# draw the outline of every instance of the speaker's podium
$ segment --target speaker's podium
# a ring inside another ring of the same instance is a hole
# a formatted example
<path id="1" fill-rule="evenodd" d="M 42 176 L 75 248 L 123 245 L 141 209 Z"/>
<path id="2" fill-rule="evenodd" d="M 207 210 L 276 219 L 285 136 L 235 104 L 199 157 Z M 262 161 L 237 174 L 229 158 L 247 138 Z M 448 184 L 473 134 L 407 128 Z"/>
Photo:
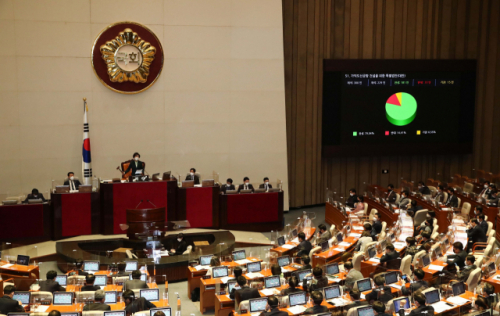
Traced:
<path id="1" fill-rule="evenodd" d="M 141 239 L 141 236 L 147 236 L 162 235 L 165 230 L 165 214 L 166 210 L 164 206 L 159 208 L 137 209 L 127 209 L 126 214 L 127 228 L 127 236 L 131 239 Z"/>

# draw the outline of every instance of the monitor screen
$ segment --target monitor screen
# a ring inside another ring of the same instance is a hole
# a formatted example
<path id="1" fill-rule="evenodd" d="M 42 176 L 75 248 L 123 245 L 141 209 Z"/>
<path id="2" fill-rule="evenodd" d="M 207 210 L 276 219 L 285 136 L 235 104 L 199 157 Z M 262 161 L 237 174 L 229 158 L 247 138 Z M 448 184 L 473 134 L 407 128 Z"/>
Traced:
<path id="1" fill-rule="evenodd" d="M 298 305 L 302 305 L 306 304 L 306 293 L 304 292 L 301 292 L 297 293 L 289 294 L 289 301 L 290 307 L 292 307 Z"/>
<path id="2" fill-rule="evenodd" d="M 293 239 L 294 237 L 295 239 L 298 235 L 298 230 L 297 229 L 293 229 L 292 232 Z"/>
<path id="3" fill-rule="evenodd" d="M 290 257 L 288 256 L 277 257 L 278 264 L 280 267 L 287 266 L 290 264 Z"/>
<path id="4" fill-rule="evenodd" d="M 426 301 L 427 304 L 432 304 L 437 302 L 440 301 L 439 290 L 437 289 L 433 290 L 432 290 L 425 293 Z"/>
<path id="5" fill-rule="evenodd" d="M 471 153 L 474 127 L 476 76 L 476 60 L 354 60 L 326 59 L 323 65 L 322 155 L 326 157 L 401 154 L 417 154 L 423 150 L 437 154 L 462 154 Z M 364 150 L 355 150 L 363 145 Z"/>
<path id="6" fill-rule="evenodd" d="M 55 281 L 59 283 L 62 286 L 66 286 L 67 284 L 67 275 L 57 275 L 55 279 Z"/>
<path id="7" fill-rule="evenodd" d="M 106 286 L 107 284 L 107 275 L 95 275 L 95 279 L 94 284 L 96 286 Z"/>
<path id="8" fill-rule="evenodd" d="M 452 283 L 452 287 L 453 295 L 456 296 L 460 295 L 465 293 L 465 286 L 464 282 L 458 282 L 453 284 Z"/>
<path id="9" fill-rule="evenodd" d="M 393 300 L 395 312 L 398 313 L 401 307 L 401 301 L 405 301 L 403 309 L 409 309 L 410 307 L 409 298 L 407 297 L 401 297 L 403 298 L 398 298 Z"/>
<path id="10" fill-rule="evenodd" d="M 99 261 L 84 261 L 83 268 L 84 271 L 99 271 Z"/>
<path id="11" fill-rule="evenodd" d="M 371 289 L 372 287 L 370 278 L 364 278 L 366 279 L 359 280 L 357 281 L 358 289 L 361 292 L 367 291 Z"/>
<path id="12" fill-rule="evenodd" d="M 285 238 L 286 237 L 282 236 L 280 237 L 279 237 L 277 241 L 278 241 L 278 245 L 281 246 L 285 244 Z"/>
<path id="13" fill-rule="evenodd" d="M 246 255 L 245 250 L 238 250 L 240 251 L 236 251 L 232 252 L 233 260 L 235 261 L 239 260 L 246 259 Z"/>
<path id="14" fill-rule="evenodd" d="M 297 277 L 299 282 L 302 282 L 306 275 L 307 275 L 311 273 L 311 269 L 307 269 L 309 270 L 303 270 L 295 272 L 294 273 L 296 277 Z"/>
<path id="15" fill-rule="evenodd" d="M 261 270 L 261 262 L 252 262 L 247 264 L 247 272 L 249 273 L 256 272 L 260 272 Z"/>
<path id="16" fill-rule="evenodd" d="M 377 253 L 376 249 L 373 246 L 372 248 L 368 249 L 368 256 L 371 258 L 375 257 Z"/>
<path id="17" fill-rule="evenodd" d="M 169 307 L 164 307 L 160 308 L 156 308 L 150 309 L 150 316 L 154 316 L 156 312 L 162 311 L 165 315 L 166 316 L 171 316 L 171 308 Z"/>
<path id="18" fill-rule="evenodd" d="M 138 261 L 126 261 L 126 266 L 125 271 L 129 272 L 133 271 L 138 270 Z"/>
<path id="19" fill-rule="evenodd" d="M 338 233 L 336 238 L 339 243 L 343 241 L 343 237 L 342 233 Z"/>
<path id="20" fill-rule="evenodd" d="M 374 312 L 372 307 L 370 306 L 366 306 L 368 307 L 357 308 L 358 316 L 374 316 Z"/>
<path id="21" fill-rule="evenodd" d="M 29 264 L 30 257 L 29 256 L 19 255 L 17 257 L 17 262 L 15 262 L 19 265 L 23 265 L 28 266 Z"/>
<path id="22" fill-rule="evenodd" d="M 74 292 L 57 292 L 53 294 L 53 305 L 72 305 L 73 303 Z"/>
<path id="23" fill-rule="evenodd" d="M 321 243 L 321 248 L 323 252 L 328 251 L 329 249 L 329 242 L 327 241 L 325 241 Z"/>
<path id="24" fill-rule="evenodd" d="M 105 302 L 103 303 L 110 304 L 116 304 L 117 302 L 117 291 L 106 291 L 105 294 Z"/>
<path id="25" fill-rule="evenodd" d="M 340 288 L 339 285 L 332 285 L 334 286 L 326 287 L 324 288 L 324 292 L 325 300 L 327 300 L 339 297 L 341 296 L 340 292 Z"/>
<path id="26" fill-rule="evenodd" d="M 61 316 L 78 316 L 81 314 L 78 312 L 61 312 Z"/>
<path id="27" fill-rule="evenodd" d="M 231 293 L 232 289 L 237 285 L 237 282 L 235 281 L 230 281 L 227 283 L 228 287 L 228 294 Z"/>
<path id="28" fill-rule="evenodd" d="M 117 310 L 115 311 L 105 311 L 103 314 L 103 316 L 126 316 L 126 311 L 122 310 L 122 311 Z"/>
<path id="29" fill-rule="evenodd" d="M 200 256 L 200 265 L 204 266 L 206 265 L 210 265 L 211 257 L 212 259 L 213 255 L 203 255 L 205 256 Z"/>
<path id="30" fill-rule="evenodd" d="M 491 262 L 488 266 L 488 272 L 490 277 L 496 273 L 496 269 L 495 262 Z"/>
<path id="31" fill-rule="evenodd" d="M 213 278 L 227 277 L 228 275 L 228 270 L 227 266 L 222 266 L 220 267 L 216 267 L 212 268 L 212 274 Z"/>
<path id="32" fill-rule="evenodd" d="M 266 309 L 267 303 L 267 298 L 257 298 L 255 299 L 250 299 L 249 301 L 250 311 L 251 313 L 264 311 Z"/>
<path id="33" fill-rule="evenodd" d="M 31 293 L 27 291 L 18 291 L 14 292 L 13 300 L 17 301 L 21 301 L 22 305 L 26 305 L 30 304 Z"/>
<path id="34" fill-rule="evenodd" d="M 157 288 L 155 289 L 140 289 L 140 297 L 144 297 L 147 300 L 151 302 L 155 301 L 159 301 L 159 289 Z"/>
<path id="35" fill-rule="evenodd" d="M 424 267 L 428 266 L 431 262 L 429 255 L 426 255 L 422 257 L 422 262 Z"/>
<path id="36" fill-rule="evenodd" d="M 398 281 L 397 276 L 398 278 L 398 272 L 390 272 L 385 274 L 385 281 L 386 285 L 389 285 L 397 282 Z"/>
<path id="37" fill-rule="evenodd" d="M 338 263 L 333 263 L 325 266 L 326 274 L 333 275 L 340 273 Z"/>
<path id="38" fill-rule="evenodd" d="M 265 288 L 273 288 L 278 287 L 281 285 L 280 282 L 280 276 L 273 276 L 265 278 Z"/>

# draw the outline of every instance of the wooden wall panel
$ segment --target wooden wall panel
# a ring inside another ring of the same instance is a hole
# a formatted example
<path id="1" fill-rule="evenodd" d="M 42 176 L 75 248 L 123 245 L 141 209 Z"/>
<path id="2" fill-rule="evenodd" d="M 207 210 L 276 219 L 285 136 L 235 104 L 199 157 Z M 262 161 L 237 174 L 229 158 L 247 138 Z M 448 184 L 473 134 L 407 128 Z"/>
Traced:
<path id="1" fill-rule="evenodd" d="M 339 195 L 346 196 L 352 187 L 362 190 L 365 183 L 378 183 L 384 185 L 390 182 L 398 185 L 402 178 L 416 181 L 430 177 L 445 180 L 457 173 L 472 176 L 474 168 L 500 173 L 500 55 L 500 1 L 494 0 L 282 0 L 284 41 L 288 160 L 289 172 L 290 207 L 297 207 L 318 204 L 324 201 L 326 187 L 337 190 Z M 473 154 L 460 156 L 438 155 L 422 155 L 394 157 L 373 156 L 361 158 L 321 158 L 322 72 L 323 59 L 399 58 L 406 59 L 478 59 L 476 110 Z M 390 173 L 386 175 L 381 174 L 381 169 L 389 169 Z"/>

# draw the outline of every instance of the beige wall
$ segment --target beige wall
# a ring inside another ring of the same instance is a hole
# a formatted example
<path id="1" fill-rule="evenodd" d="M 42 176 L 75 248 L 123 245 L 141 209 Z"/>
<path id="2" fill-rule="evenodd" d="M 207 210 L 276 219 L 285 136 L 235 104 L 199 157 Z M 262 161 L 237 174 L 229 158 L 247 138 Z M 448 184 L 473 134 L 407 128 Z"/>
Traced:
<path id="1" fill-rule="evenodd" d="M 0 50 L 0 127 L 1 169 L 0 191 L 1 195 L 25 193 L 35 187 L 44 192 L 50 188 L 51 179 L 62 180 L 70 169 L 81 179 L 82 97 L 88 98 L 90 131 L 94 174 L 102 178 L 119 177 L 115 168 L 135 151 L 140 152 L 150 174 L 170 170 L 184 174 L 192 166 L 208 177 L 214 169 L 220 173 L 221 180 L 231 176 L 238 184 L 245 175 L 251 177 L 252 183 L 260 183 L 263 176 L 269 176 L 272 182 L 281 178 L 287 191 L 287 172 L 282 15 L 281 0 L 165 0 L 144 1 L 110 0 L 101 1 L 79 0 L 0 0 L 0 41 L 4 44 Z M 143 23 L 155 32 L 162 43 L 165 55 L 163 72 L 156 84 L 147 91 L 136 95 L 124 95 L 113 92 L 102 85 L 95 76 L 90 65 L 90 51 L 97 34 L 109 24 L 127 20 Z M 288 209 L 288 196 L 284 208 Z"/>

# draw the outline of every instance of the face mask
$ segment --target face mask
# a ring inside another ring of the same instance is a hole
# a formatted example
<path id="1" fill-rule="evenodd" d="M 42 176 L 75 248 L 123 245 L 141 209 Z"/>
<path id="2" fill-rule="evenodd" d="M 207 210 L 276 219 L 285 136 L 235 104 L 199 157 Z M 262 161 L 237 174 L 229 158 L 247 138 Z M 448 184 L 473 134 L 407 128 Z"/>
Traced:
<path id="1" fill-rule="evenodd" d="M 72 176 L 71 175 L 70 180 L 74 180 L 74 176 Z"/>
<path id="2" fill-rule="evenodd" d="M 192 172 L 189 174 L 192 176 L 195 174 Z"/>
<path id="3" fill-rule="evenodd" d="M 267 181 L 264 183 L 267 185 L 270 183 Z"/>
<path id="4" fill-rule="evenodd" d="M 179 238 L 177 239 L 179 243 L 180 242 L 183 240 Z"/>
<path id="5" fill-rule="evenodd" d="M 227 183 L 227 186 L 231 186 L 231 183 Z"/>
<path id="6" fill-rule="evenodd" d="M 422 188 L 422 186 L 418 186 L 418 188 Z"/>
<path id="7" fill-rule="evenodd" d="M 245 185 L 248 185 L 249 183 L 250 182 L 245 182 Z"/>
<path id="8" fill-rule="evenodd" d="M 134 160 L 137 161 L 139 160 L 139 157 L 134 157 Z"/>
<path id="9" fill-rule="evenodd" d="M 488 188 L 488 185 L 484 185 L 484 188 Z"/>
<path id="10" fill-rule="evenodd" d="M 350 196 L 354 196 L 354 193 L 350 193 Z"/>

